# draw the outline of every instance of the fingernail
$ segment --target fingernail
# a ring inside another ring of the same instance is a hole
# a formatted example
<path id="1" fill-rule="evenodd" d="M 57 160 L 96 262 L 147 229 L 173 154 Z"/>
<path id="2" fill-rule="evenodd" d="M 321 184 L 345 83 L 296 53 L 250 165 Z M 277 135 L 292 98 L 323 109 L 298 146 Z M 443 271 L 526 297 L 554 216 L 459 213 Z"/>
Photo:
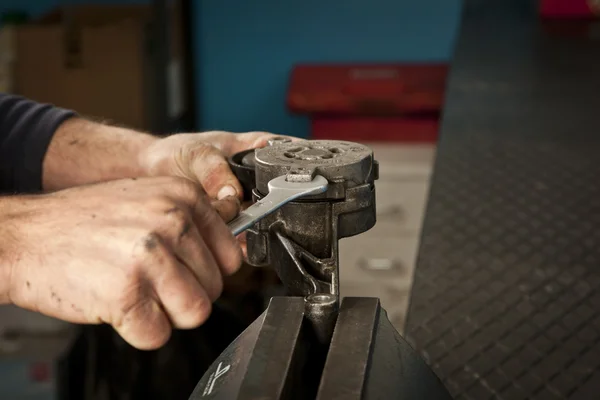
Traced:
<path id="1" fill-rule="evenodd" d="M 218 191 L 217 198 L 218 200 L 222 200 L 228 197 L 233 196 L 237 196 L 237 192 L 234 187 L 233 187 L 229 185 L 223 187 Z"/>

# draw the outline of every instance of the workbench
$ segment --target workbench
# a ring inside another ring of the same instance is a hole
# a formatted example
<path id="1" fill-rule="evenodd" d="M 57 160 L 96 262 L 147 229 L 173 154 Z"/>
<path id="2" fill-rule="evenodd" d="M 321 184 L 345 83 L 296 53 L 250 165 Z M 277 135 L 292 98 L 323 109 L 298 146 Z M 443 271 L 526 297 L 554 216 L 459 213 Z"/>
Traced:
<path id="1" fill-rule="evenodd" d="M 419 350 L 457 399 L 597 399 L 600 388 L 600 40 L 591 24 L 587 36 L 549 35 L 528 1 L 494 0 L 488 1 L 466 1 L 461 30 L 456 48 L 448 87 L 441 134 L 432 179 L 411 298 L 405 336 Z"/>

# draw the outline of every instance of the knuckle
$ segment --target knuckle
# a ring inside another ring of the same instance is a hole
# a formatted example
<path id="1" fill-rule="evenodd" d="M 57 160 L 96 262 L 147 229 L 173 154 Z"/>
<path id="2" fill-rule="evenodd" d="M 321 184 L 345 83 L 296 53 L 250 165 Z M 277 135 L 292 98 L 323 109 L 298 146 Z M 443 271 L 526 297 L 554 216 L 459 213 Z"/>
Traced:
<path id="1" fill-rule="evenodd" d="M 179 196 L 189 203 L 196 203 L 203 198 L 204 194 L 202 187 L 196 183 L 190 180 L 186 179 L 182 179 L 178 181 L 177 188 L 177 192 Z"/>
<path id="2" fill-rule="evenodd" d="M 124 272 L 124 277 L 122 280 L 125 285 L 126 285 L 125 289 L 131 286 L 136 284 L 136 281 L 141 280 L 145 266 L 145 262 L 148 257 L 143 255 L 147 252 L 144 245 L 145 241 L 139 240 L 140 245 L 135 247 L 143 249 L 142 251 L 136 250 L 132 256 L 131 260 L 126 266 Z M 119 292 L 124 294 L 124 291 Z"/>
<path id="3" fill-rule="evenodd" d="M 214 186 L 218 186 L 228 180 L 233 180 L 235 176 L 231 170 L 225 159 L 216 159 L 208 165 L 207 165 L 204 173 L 204 177 L 203 181 L 205 185 Z"/>
<path id="4" fill-rule="evenodd" d="M 204 162 L 207 160 L 211 159 L 216 155 L 221 155 L 220 150 L 210 143 L 201 141 L 195 141 L 180 149 L 180 154 L 177 158 L 180 162 L 180 169 L 187 170 L 187 166 L 191 165 L 198 162 Z"/>
<path id="5" fill-rule="evenodd" d="M 196 315 L 197 315 L 195 323 L 197 327 L 203 324 L 209 317 L 212 311 L 212 302 L 207 299 L 202 299 L 202 300 L 198 302 Z"/>
<path id="6" fill-rule="evenodd" d="M 187 315 L 186 320 L 182 327 L 189 328 L 194 328 L 203 324 L 210 316 L 212 309 L 212 302 L 204 296 L 190 296 L 190 297 L 180 311 L 180 315 Z"/>
<path id="7" fill-rule="evenodd" d="M 221 261 L 221 267 L 224 272 L 229 275 L 234 273 L 242 266 L 243 257 L 241 249 L 239 245 L 235 239 L 233 239 L 233 242 L 229 251 L 226 251 L 222 260 Z"/>
<path id="8" fill-rule="evenodd" d="M 220 155 L 220 151 L 216 147 L 211 144 L 207 142 L 195 142 L 190 150 L 190 154 L 193 159 L 204 158 L 211 155 L 216 153 Z"/>
<path id="9" fill-rule="evenodd" d="M 212 168 L 216 165 L 228 165 L 225 157 L 221 151 L 216 147 L 209 143 L 198 143 L 191 152 L 193 161 L 200 163 L 206 167 L 204 168 Z"/>
<path id="10" fill-rule="evenodd" d="M 214 301 L 218 299 L 222 293 L 224 284 L 220 275 L 220 273 L 209 288 L 206 288 L 207 293 L 211 301 Z"/>
<path id="11" fill-rule="evenodd" d="M 133 320 L 139 319 L 144 317 L 144 314 L 147 314 L 147 306 L 146 302 L 150 300 L 143 295 L 143 289 L 142 285 L 134 280 L 132 283 L 128 284 L 118 297 L 114 305 L 116 313 L 116 318 L 114 318 L 113 324 L 116 328 L 122 326 Z"/>
<path id="12" fill-rule="evenodd" d="M 172 234 L 178 236 L 175 238 L 179 239 L 183 238 L 189 231 L 192 227 L 191 217 L 187 211 L 179 207 L 173 207 L 165 212 L 166 224 L 169 228 L 169 230 Z"/>
<path id="13" fill-rule="evenodd" d="M 161 347 L 169 340 L 171 333 L 171 328 L 165 318 L 163 310 L 160 306 L 151 296 L 147 295 L 147 291 L 143 285 L 136 285 L 120 297 L 115 306 L 117 316 L 112 323 L 113 327 L 123 335 L 131 344 L 141 349 L 156 349 Z"/>
<path id="14" fill-rule="evenodd" d="M 144 347 L 151 350 L 160 348 L 166 344 L 169 340 L 172 332 L 171 328 L 162 324 L 156 323 L 150 325 L 150 333 L 147 339 Z"/>
<path id="15" fill-rule="evenodd" d="M 153 350 L 158 349 L 167 343 L 170 338 L 172 331 L 170 324 L 166 323 L 163 313 L 159 311 L 154 314 L 146 317 L 136 315 L 126 319 L 122 326 L 114 327 L 127 341 L 135 347 L 142 350 Z M 150 308 L 151 305 L 139 309 Z"/>
<path id="16" fill-rule="evenodd" d="M 228 222 L 234 218 L 240 211 L 241 205 L 238 199 L 234 197 L 233 201 L 224 200 L 218 201 L 213 203 L 213 208 L 216 214 L 214 217 L 218 216 L 224 221 Z"/>
<path id="17" fill-rule="evenodd" d="M 175 205 L 174 201 L 167 195 L 163 193 L 164 194 L 157 194 L 153 196 L 148 197 L 145 203 L 145 208 L 144 212 L 160 213 L 170 209 L 174 207 Z"/>

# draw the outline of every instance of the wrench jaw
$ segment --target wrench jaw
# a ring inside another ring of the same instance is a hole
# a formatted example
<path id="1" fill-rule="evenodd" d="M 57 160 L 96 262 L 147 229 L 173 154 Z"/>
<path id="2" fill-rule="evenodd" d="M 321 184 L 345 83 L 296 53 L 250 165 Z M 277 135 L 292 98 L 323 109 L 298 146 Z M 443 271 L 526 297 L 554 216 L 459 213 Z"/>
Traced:
<path id="1" fill-rule="evenodd" d="M 321 194 L 327 190 L 328 183 L 326 179 L 321 176 L 315 176 L 311 181 L 305 182 L 291 182 L 287 181 L 286 177 L 283 176 L 272 179 L 268 184 L 269 192 L 266 196 L 256 200 L 250 207 L 243 211 L 232 221 L 227 224 L 234 235 L 238 235 L 246 229 L 262 219 L 276 211 L 281 207 L 291 201 L 308 196 Z"/>

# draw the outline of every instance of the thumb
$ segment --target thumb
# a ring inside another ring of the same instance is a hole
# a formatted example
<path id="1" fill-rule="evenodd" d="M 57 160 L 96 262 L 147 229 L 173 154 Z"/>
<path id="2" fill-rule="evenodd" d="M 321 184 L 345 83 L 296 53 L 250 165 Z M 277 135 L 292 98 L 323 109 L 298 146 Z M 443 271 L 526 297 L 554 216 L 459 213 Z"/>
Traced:
<path id="1" fill-rule="evenodd" d="M 194 146 L 183 152 L 188 153 L 182 157 L 181 169 L 186 177 L 191 179 L 200 183 L 210 198 L 221 200 L 227 197 L 233 196 L 241 199 L 243 196 L 243 190 L 238 180 L 235 175 L 231 170 L 227 161 L 223 154 L 215 147 L 206 143 L 195 143 Z"/>
<path id="2" fill-rule="evenodd" d="M 226 223 L 234 219 L 238 214 L 240 210 L 240 200 L 236 197 L 231 196 L 225 198 L 221 200 L 216 200 L 211 202 L 212 206 Z"/>

